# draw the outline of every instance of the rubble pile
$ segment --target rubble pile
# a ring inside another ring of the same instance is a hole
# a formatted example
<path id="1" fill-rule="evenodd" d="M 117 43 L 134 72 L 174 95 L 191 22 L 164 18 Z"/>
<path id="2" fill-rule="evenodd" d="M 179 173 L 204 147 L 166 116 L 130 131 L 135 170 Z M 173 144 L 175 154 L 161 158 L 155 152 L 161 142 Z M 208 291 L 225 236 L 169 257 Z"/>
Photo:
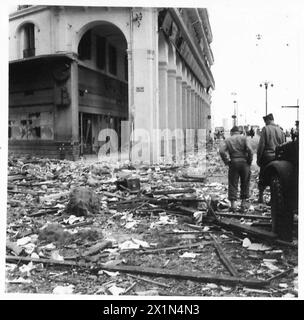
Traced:
<path id="1" fill-rule="evenodd" d="M 9 158 L 8 165 L 6 292 L 33 293 L 162 296 L 244 296 L 297 297 L 297 245 L 280 241 L 271 233 L 270 206 L 257 204 L 256 178 L 258 171 L 253 167 L 252 182 L 252 194 L 247 213 L 230 213 L 227 197 L 227 168 L 221 164 L 216 148 L 211 148 L 206 156 L 196 154 L 189 156 L 183 166 L 168 164 L 150 165 L 133 165 L 126 163 L 75 162 L 34 158 Z"/>

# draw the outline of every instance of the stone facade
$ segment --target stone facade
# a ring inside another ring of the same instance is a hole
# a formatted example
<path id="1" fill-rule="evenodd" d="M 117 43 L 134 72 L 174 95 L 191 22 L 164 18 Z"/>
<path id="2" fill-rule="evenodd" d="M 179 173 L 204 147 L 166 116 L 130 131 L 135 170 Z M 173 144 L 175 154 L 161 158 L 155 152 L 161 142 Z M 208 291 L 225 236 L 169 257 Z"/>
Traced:
<path id="1" fill-rule="evenodd" d="M 157 162 L 165 148 L 171 148 L 173 139 L 178 146 L 185 139 L 171 133 L 179 129 L 182 133 L 187 129 L 210 129 L 211 91 L 214 87 L 214 82 L 210 68 L 213 63 L 213 56 L 210 47 L 212 40 L 212 34 L 206 9 L 185 8 L 181 9 L 114 7 L 32 6 L 28 6 L 10 15 L 9 22 L 10 93 L 9 104 L 9 150 L 14 153 L 26 153 L 75 159 L 82 154 L 98 154 L 109 140 L 120 151 L 139 142 L 147 160 Z M 111 135 L 111 129 L 118 133 L 118 137 Z M 99 133 L 103 130 L 108 130 L 108 135 Z M 162 128 L 161 134 L 155 131 Z"/>

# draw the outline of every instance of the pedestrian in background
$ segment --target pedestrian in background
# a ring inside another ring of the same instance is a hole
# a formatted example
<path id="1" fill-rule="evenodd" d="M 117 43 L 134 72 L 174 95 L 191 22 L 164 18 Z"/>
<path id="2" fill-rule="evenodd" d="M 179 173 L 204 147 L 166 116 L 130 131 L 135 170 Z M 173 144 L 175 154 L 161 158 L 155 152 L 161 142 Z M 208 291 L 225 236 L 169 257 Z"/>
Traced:
<path id="1" fill-rule="evenodd" d="M 260 168 L 259 181 L 258 185 L 259 191 L 259 203 L 263 203 L 263 194 L 266 186 L 263 180 L 264 170 L 267 164 L 275 159 L 275 148 L 279 145 L 283 144 L 286 140 L 285 135 L 283 131 L 280 126 L 275 124 L 273 114 L 269 114 L 263 117 L 265 125 L 262 129 L 258 146 L 257 151 L 257 164 Z"/>
<path id="2" fill-rule="evenodd" d="M 252 126 L 249 132 L 249 134 L 252 140 L 253 136 L 254 138 L 255 133 L 253 128 Z"/>
<path id="3" fill-rule="evenodd" d="M 249 193 L 250 177 L 251 173 L 250 168 L 252 162 L 253 154 L 252 150 L 248 143 L 246 136 L 244 136 L 238 127 L 234 126 L 230 132 L 231 136 L 226 139 L 221 146 L 219 150 L 220 156 L 224 163 L 229 166 L 228 175 L 228 198 L 231 203 L 231 209 L 234 213 L 237 207 L 236 203 L 238 190 L 238 184 L 240 179 L 240 188 L 241 208 L 242 211 L 245 211 L 247 204 L 247 200 L 249 197 Z"/>

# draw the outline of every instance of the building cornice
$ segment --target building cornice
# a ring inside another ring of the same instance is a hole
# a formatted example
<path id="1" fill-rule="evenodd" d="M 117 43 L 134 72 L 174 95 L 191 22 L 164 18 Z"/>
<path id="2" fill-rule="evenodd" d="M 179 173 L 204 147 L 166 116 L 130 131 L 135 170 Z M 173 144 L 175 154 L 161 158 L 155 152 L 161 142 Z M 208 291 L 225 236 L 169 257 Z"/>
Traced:
<path id="1" fill-rule="evenodd" d="M 14 12 L 9 15 L 9 21 L 11 21 L 28 15 L 31 14 L 45 10 L 51 9 L 50 8 L 50 6 L 34 5 L 20 10 L 18 10 Z"/>
<path id="2" fill-rule="evenodd" d="M 202 70 L 212 87 L 214 89 L 215 85 L 213 77 L 211 73 L 207 68 L 204 61 L 199 53 L 199 52 L 195 44 L 189 35 L 188 31 L 187 33 L 187 28 L 177 8 L 169 8 L 169 10 L 176 24 L 177 24 L 186 40 L 194 56 Z"/>

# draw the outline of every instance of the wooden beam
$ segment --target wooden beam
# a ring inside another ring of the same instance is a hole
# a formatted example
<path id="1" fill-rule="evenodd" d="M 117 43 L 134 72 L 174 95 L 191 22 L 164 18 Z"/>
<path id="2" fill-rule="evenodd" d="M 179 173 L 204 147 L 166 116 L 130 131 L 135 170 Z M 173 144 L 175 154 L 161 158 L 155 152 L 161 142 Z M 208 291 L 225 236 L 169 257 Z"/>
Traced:
<path id="1" fill-rule="evenodd" d="M 216 249 L 219 258 L 226 268 L 230 273 L 233 276 L 238 277 L 239 275 L 238 271 L 235 268 L 231 263 L 226 255 L 223 250 L 222 247 L 215 237 L 210 233 L 210 235 L 212 238 L 214 242 L 213 243 Z"/>
<path id="2" fill-rule="evenodd" d="M 9 262 L 19 263 L 20 262 L 26 262 L 41 263 L 51 265 L 57 265 L 75 267 L 80 267 L 89 268 L 93 265 L 90 264 L 77 262 L 67 261 L 62 261 L 50 259 L 43 259 L 39 258 L 39 259 L 27 257 L 13 256 L 6 255 L 6 261 Z"/>
<path id="3" fill-rule="evenodd" d="M 269 216 L 265 216 L 253 214 L 242 214 L 228 213 L 216 212 L 216 215 L 222 217 L 226 217 L 237 218 L 254 219 L 269 220 L 272 218 Z"/>
<path id="4" fill-rule="evenodd" d="M 116 272 L 116 271 L 120 272 L 141 274 L 153 276 L 158 277 L 173 278 L 185 280 L 189 280 L 201 282 L 213 282 L 220 283 L 228 285 L 243 285 L 249 287 L 263 287 L 269 285 L 268 281 L 256 279 L 242 278 L 217 274 L 207 274 L 196 272 L 175 272 L 175 271 L 158 268 L 145 267 L 135 266 L 111 266 L 103 265 L 95 271 L 106 270 Z"/>

